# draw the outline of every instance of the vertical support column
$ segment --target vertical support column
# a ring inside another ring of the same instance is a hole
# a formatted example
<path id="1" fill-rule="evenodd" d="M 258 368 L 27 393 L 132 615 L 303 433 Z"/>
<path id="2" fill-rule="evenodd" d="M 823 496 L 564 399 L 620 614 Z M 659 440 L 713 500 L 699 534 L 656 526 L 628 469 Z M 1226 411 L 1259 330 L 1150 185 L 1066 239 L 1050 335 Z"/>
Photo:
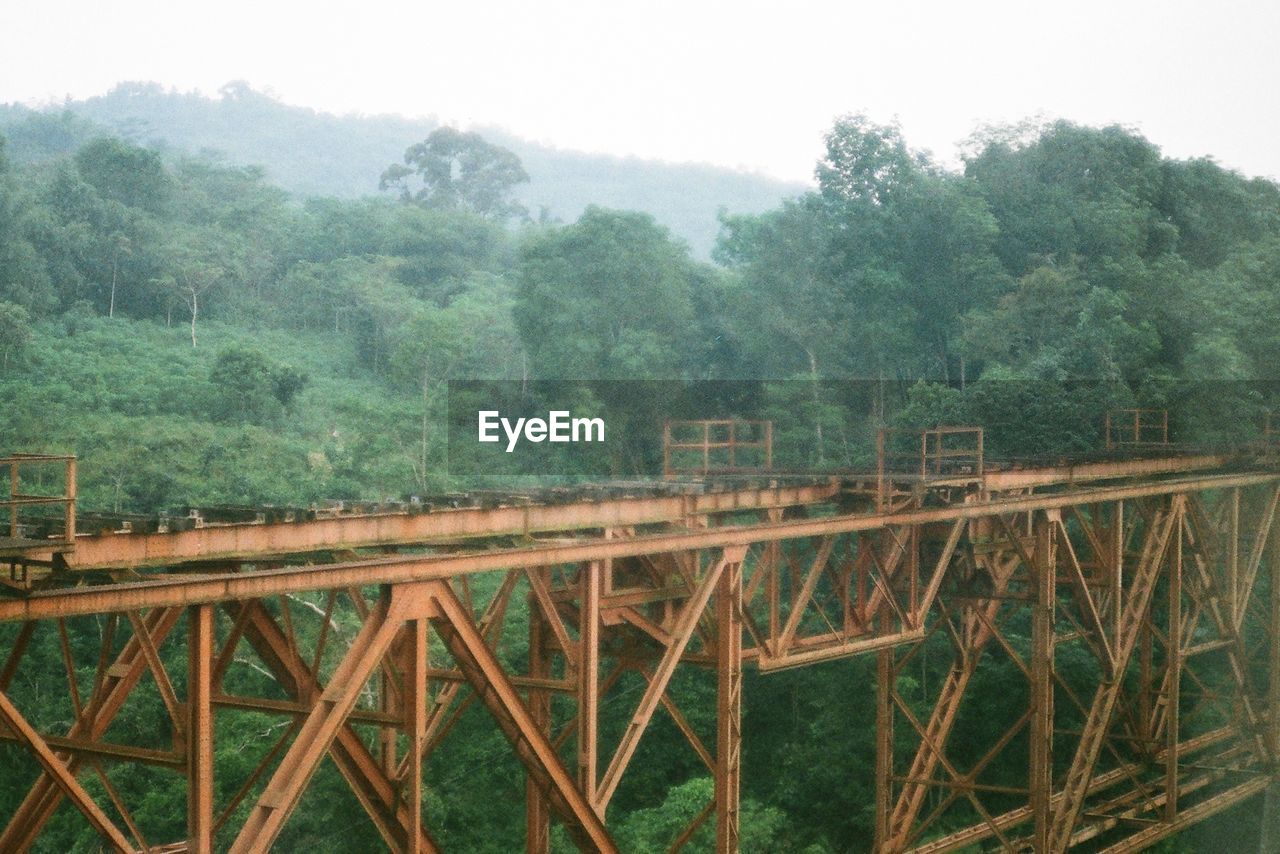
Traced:
<path id="1" fill-rule="evenodd" d="M 1154 680 L 1153 661 L 1153 628 L 1151 614 L 1147 612 L 1139 616 L 1138 633 L 1139 678 L 1137 703 L 1138 711 L 1138 724 L 1142 741 L 1139 748 L 1145 756 L 1151 757 L 1156 752 L 1155 705 L 1153 697 Z"/>
<path id="2" fill-rule="evenodd" d="M 672 434 L 670 421 L 664 422 L 663 441 L 663 466 L 664 478 L 669 479 L 673 476 L 671 464 L 671 454 Z"/>
<path id="3" fill-rule="evenodd" d="M 549 804 L 545 794 L 532 774 L 526 773 L 526 850 L 531 854 L 546 854 L 549 850 Z M 550 663 L 545 644 L 545 625 L 538 606 L 531 596 L 529 607 L 530 620 L 529 629 L 529 643 L 530 675 L 537 679 L 550 677 Z M 528 700 L 530 715 L 538 730 L 549 737 L 550 727 L 550 696 L 546 691 L 530 690 Z M 541 567 L 534 572 L 544 572 Z"/>
<path id="4" fill-rule="evenodd" d="M 12 459 L 9 463 L 10 473 L 10 527 L 10 537 L 17 538 L 19 534 L 19 506 L 16 502 L 16 498 L 19 493 L 19 466 L 16 459 Z"/>
<path id="5" fill-rule="evenodd" d="M 580 606 L 578 684 L 577 752 L 578 784 L 586 799 L 595 809 L 598 778 L 598 740 L 600 605 L 603 566 L 598 560 L 583 563 L 580 573 Z"/>
<path id="6" fill-rule="evenodd" d="M 909 530 L 907 559 L 908 563 L 908 597 L 908 613 L 915 614 L 919 612 L 919 598 L 920 578 L 921 524 L 912 524 Z"/>
<path id="7" fill-rule="evenodd" d="M 187 764 L 188 768 L 187 810 L 189 850 L 198 854 L 210 854 L 213 849 L 213 754 L 212 673 L 214 662 L 214 613 L 212 604 L 190 606 L 188 614 Z"/>
<path id="8" fill-rule="evenodd" d="M 1239 579 L 1240 517 L 1241 490 L 1237 487 L 1231 491 L 1228 555 L 1228 609 L 1233 625 L 1238 625 L 1238 604 L 1240 600 Z"/>
<path id="9" fill-rule="evenodd" d="M 715 781 L 716 851 L 720 854 L 736 854 L 739 847 L 739 809 L 741 734 L 742 644 L 742 561 L 741 557 L 727 562 L 717 583 L 717 727 Z"/>
<path id="10" fill-rule="evenodd" d="M 705 476 L 709 470 L 710 432 L 710 423 L 703 421 L 703 428 L 702 451 L 703 461 L 702 472 Z"/>
<path id="11" fill-rule="evenodd" d="M 1124 546 L 1125 542 L 1124 525 L 1125 506 L 1123 501 L 1116 501 L 1114 505 L 1111 532 L 1111 548 L 1113 595 L 1112 604 L 1114 635 L 1111 648 L 1116 649 L 1120 641 L 1123 593 L 1124 563 Z"/>
<path id="12" fill-rule="evenodd" d="M 1269 572 L 1270 594 L 1269 623 L 1267 634 L 1271 640 L 1269 649 L 1268 720 L 1267 734 L 1272 756 L 1280 755 L 1280 551 L 1272 540 L 1269 550 Z M 1258 850 L 1259 854 L 1269 854 L 1280 847 L 1280 769 L 1272 767 L 1272 780 L 1266 791 L 1263 807 L 1262 825 Z"/>
<path id="13" fill-rule="evenodd" d="M 1182 663 L 1182 602 L 1183 543 L 1186 523 L 1185 511 L 1179 511 L 1169 563 L 1168 588 L 1167 666 L 1168 670 L 1165 720 L 1166 750 L 1164 821 L 1172 821 L 1176 818 L 1178 810 L 1178 765 L 1180 686 Z"/>
<path id="14" fill-rule="evenodd" d="M 767 543 L 764 548 L 762 561 L 756 567 L 757 572 L 764 571 L 768 573 L 765 580 L 768 611 L 767 641 L 770 647 L 770 654 L 777 655 L 779 651 L 777 644 L 781 627 L 780 614 L 780 574 L 782 570 L 781 542 L 774 540 Z M 770 522 L 780 521 L 782 517 L 781 511 L 772 509 L 768 513 Z"/>
<path id="15" fill-rule="evenodd" d="M 1030 568 L 1034 574 L 1036 599 L 1032 611 L 1031 689 L 1030 775 L 1029 784 L 1030 801 L 1034 817 L 1034 847 L 1037 852 L 1049 852 L 1049 838 L 1052 821 L 1051 813 L 1053 737 L 1053 698 L 1054 622 L 1056 583 L 1055 525 L 1050 517 L 1054 510 L 1036 515 L 1033 524 L 1035 566 Z"/>
<path id="16" fill-rule="evenodd" d="M 886 473 L 886 462 L 885 458 L 886 448 L 886 442 L 885 427 L 880 427 L 877 433 L 877 510 L 883 511 L 887 504 L 886 485 L 885 481 Z"/>
<path id="17" fill-rule="evenodd" d="M 408 752 L 404 793 L 408 814 L 407 838 L 409 854 L 425 854 L 423 827 L 421 811 L 422 795 L 422 760 L 426 728 L 427 682 L 426 673 L 429 665 L 428 622 L 422 618 L 409 621 L 405 640 L 403 709 Z"/>
<path id="18" fill-rule="evenodd" d="M 66 460 L 65 488 L 67 501 L 64 508 L 64 521 L 65 539 L 70 543 L 74 543 L 76 534 L 76 508 L 77 478 L 76 459 L 73 455 Z"/>
<path id="19" fill-rule="evenodd" d="M 1269 653 L 1268 713 L 1270 752 L 1273 757 L 1280 757 L 1280 539 L 1272 537 L 1268 544 L 1270 600 L 1268 635 L 1271 640 Z M 1280 767 L 1272 770 L 1280 781 Z M 1277 801 L 1280 801 L 1280 792 L 1277 792 Z M 1276 820 L 1280 825 L 1280 814 Z"/>
<path id="20" fill-rule="evenodd" d="M 378 729 L 379 757 L 384 773 L 389 777 L 393 776 L 398 768 L 397 745 L 397 725 L 384 723 Z M 378 700 L 381 711 L 390 714 L 403 714 L 403 710 L 397 708 L 393 676 L 389 666 L 379 671 L 378 686 Z M 396 648 L 394 643 L 389 658 L 393 663 L 396 659 Z"/>
<path id="21" fill-rule="evenodd" d="M 874 850 L 886 853 L 891 830 L 890 819 L 892 814 L 893 718 L 892 693 L 894 689 L 894 668 L 895 652 L 891 646 L 877 651 L 875 791 L 874 832 Z"/>

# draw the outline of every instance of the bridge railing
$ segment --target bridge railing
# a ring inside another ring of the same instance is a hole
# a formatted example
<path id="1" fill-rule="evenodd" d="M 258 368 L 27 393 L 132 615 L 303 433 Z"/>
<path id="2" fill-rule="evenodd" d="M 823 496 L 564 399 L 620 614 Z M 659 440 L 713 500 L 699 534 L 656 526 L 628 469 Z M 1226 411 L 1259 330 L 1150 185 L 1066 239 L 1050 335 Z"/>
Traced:
<path id="1" fill-rule="evenodd" d="M 1107 412 L 1105 423 L 1105 435 L 1107 451 L 1125 448 L 1159 446 L 1169 444 L 1169 422 L 1167 409 L 1135 409 L 1115 409 Z"/>
<path id="2" fill-rule="evenodd" d="M 968 482 L 982 482 L 985 467 L 984 430 L 980 427 L 958 426 L 939 426 L 932 428 L 880 428 L 877 437 L 877 502 L 882 511 L 887 508 L 894 490 L 893 481 L 908 479 L 921 482 L 959 479 Z"/>
<path id="3" fill-rule="evenodd" d="M 882 476 L 917 476 L 923 479 L 969 476 L 981 478 L 984 467 L 984 430 L 980 427 L 954 426 L 941 426 L 927 429 L 899 428 L 880 428 L 877 439 L 878 473 Z"/>
<path id="4" fill-rule="evenodd" d="M 665 422 L 663 437 L 663 461 L 664 477 L 670 478 L 682 475 L 704 475 L 715 472 L 754 471 L 771 469 L 772 465 L 772 422 L 767 420 L 705 419 L 701 420 L 674 420 Z"/>
<path id="5" fill-rule="evenodd" d="M 50 544 L 74 544 L 76 528 L 76 457 L 67 455 L 21 454 L 16 453 L 0 458 L 0 477 L 7 473 L 8 491 L 0 494 L 0 518 L 7 518 L 3 529 L 14 543 L 28 538 L 23 535 L 30 529 L 45 524 L 55 528 L 61 522 L 61 536 L 44 538 Z M 41 470 L 41 477 L 33 479 L 29 473 L 33 469 Z M 50 469 L 62 468 L 61 473 L 50 474 Z M 52 515 L 46 511 L 53 507 L 57 512 Z M 45 485 L 51 479 L 54 485 Z"/>

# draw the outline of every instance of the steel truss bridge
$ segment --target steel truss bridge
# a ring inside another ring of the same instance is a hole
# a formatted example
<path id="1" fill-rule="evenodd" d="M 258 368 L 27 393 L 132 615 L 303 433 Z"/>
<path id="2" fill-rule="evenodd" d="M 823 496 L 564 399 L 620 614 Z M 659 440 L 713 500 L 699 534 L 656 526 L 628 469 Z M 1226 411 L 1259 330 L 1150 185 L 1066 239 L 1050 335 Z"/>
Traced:
<path id="1" fill-rule="evenodd" d="M 73 459 L 10 457 L 12 536 L 0 540 L 10 590 L 0 600 L 0 738 L 24 748 L 31 788 L 0 824 L 0 851 L 32 847 L 59 806 L 68 802 L 114 850 L 256 851 L 271 848 L 326 756 L 334 763 L 389 849 L 433 852 L 432 816 L 422 809 L 425 761 L 470 705 L 486 709 L 524 770 L 527 850 L 548 851 L 554 821 L 584 850 L 615 851 L 608 811 L 657 715 L 669 717 L 714 780 L 714 795 L 672 848 L 710 824 L 718 851 L 737 851 L 744 667 L 773 672 L 856 656 L 874 656 L 875 721 L 850 721 L 874 741 L 874 838 L 839 843 L 882 852 L 1137 850 L 1256 795 L 1273 781 L 1280 755 L 1280 538 L 1272 535 L 1280 494 L 1280 469 L 1255 449 L 1215 454 L 1131 452 L 1027 467 L 929 466 L 929 438 L 919 470 L 861 475 L 757 475 L 464 497 L 445 506 L 347 507 L 318 512 L 264 511 L 239 519 L 119 520 L 75 536 Z M 187 792 L 186 840 L 152 840 L 102 769 L 120 763 L 164 767 Z M 216 788 L 215 719 L 235 709 L 275 715 L 285 724 L 251 774 Z M 980 710 L 982 669 L 998 661 L 1016 676 L 999 701 L 1006 716 L 984 744 L 958 735 Z M 714 732 L 691 724 L 671 687 L 677 670 L 702 671 L 715 696 Z M 117 737 L 113 725 L 129 702 L 161 706 L 168 733 L 147 746 Z M 46 732 L 13 700 L 15 680 L 40 685 L 44 703 L 62 703 L 69 726 Z M 237 656 L 252 654 L 271 679 L 255 696 L 228 693 L 222 679 Z M 926 650 L 945 650 L 950 670 L 924 693 L 901 678 Z M 65 487 L 57 496 L 23 494 L 18 469 L 66 465 Z M 43 503 L 66 515 L 62 528 L 38 537 L 16 522 L 20 510 Z M 626 701 L 626 726 L 601 728 L 602 707 Z M 92 659 L 67 640 L 71 628 L 98 639 Z M 527 653 L 503 646 L 527 630 Z M 623 679 L 638 680 L 642 691 L 619 694 Z M 57 654 L 28 660 L 37 645 Z"/>

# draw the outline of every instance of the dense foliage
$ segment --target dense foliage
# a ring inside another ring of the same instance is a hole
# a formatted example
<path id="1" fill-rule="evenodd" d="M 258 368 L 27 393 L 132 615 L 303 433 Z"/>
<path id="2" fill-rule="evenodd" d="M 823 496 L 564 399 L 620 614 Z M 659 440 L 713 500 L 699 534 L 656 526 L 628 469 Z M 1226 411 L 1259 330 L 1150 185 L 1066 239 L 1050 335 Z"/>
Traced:
<path id="1" fill-rule="evenodd" d="M 0 448 L 79 453 L 84 507 L 152 512 L 186 503 L 306 503 L 327 497 L 380 498 L 459 486 L 444 470 L 443 385 L 452 378 L 750 380 L 752 392 L 716 414 L 775 418 L 782 464 L 852 466 L 866 461 L 869 430 L 881 423 L 983 423 L 996 455 L 1096 448 L 1102 411 L 1116 404 L 1168 405 L 1188 438 L 1218 438 L 1196 415 L 1211 410 L 1247 433 L 1273 401 L 1231 381 L 1270 380 L 1280 352 L 1280 187 L 1203 161 L 1171 161 L 1133 131 L 1060 124 L 992 131 L 973 140 L 962 172 L 949 171 L 909 148 L 897 130 L 851 116 L 834 124 L 814 190 L 762 215 L 724 215 L 716 266 L 702 262 L 649 215 L 592 206 L 572 225 L 506 223 L 518 174 L 505 154 L 487 150 L 513 179 L 498 189 L 465 185 L 477 173 L 449 166 L 447 187 L 432 170 L 457 150 L 422 147 L 391 178 L 423 180 L 405 199 L 292 201 L 256 168 L 153 150 L 117 137 L 91 136 L 75 143 L 26 135 L 22 167 L 0 156 Z M 776 676 L 748 676 L 743 831 L 753 850 L 836 851 L 861 848 L 870 828 L 871 663 L 859 659 Z M 521 831 L 519 780 L 498 735 L 482 714 L 467 714 L 437 757 L 429 804 L 442 841 L 458 850 L 515 850 Z M 658 728 L 610 814 L 627 851 L 662 850 L 709 790 L 695 757 L 646 764 L 646 751 L 666 750 L 680 735 Z M 328 767 L 288 832 L 287 847 L 362 850 L 360 810 Z M 147 804 L 139 814 L 181 836 L 180 805 L 157 770 L 117 783 Z M 59 813 L 52 838 L 63 850 L 87 846 L 72 815 Z M 272 739 L 273 723 L 240 717 L 231 744 Z M 711 708 L 709 684 L 677 684 L 691 710 Z M 1181 391 L 1183 379 L 1215 383 L 1214 406 Z M 920 683 L 935 677 L 943 657 L 922 656 Z M 17 796 L 8 776 L 0 786 L 0 814 Z M 139 712 L 127 724 L 144 734 L 157 723 Z M 232 770 L 248 761 L 234 752 L 218 760 Z M 994 688 L 989 726 L 1001 718 Z M 54 662 L 57 643 L 38 653 Z M 233 679 L 261 678 L 243 667 Z"/>

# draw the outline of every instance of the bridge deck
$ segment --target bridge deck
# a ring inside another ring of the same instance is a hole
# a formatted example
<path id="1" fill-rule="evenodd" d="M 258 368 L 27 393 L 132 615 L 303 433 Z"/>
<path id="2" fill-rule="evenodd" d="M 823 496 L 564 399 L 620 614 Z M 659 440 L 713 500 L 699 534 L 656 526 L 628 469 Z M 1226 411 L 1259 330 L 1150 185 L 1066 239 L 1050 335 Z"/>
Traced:
<path id="1" fill-rule="evenodd" d="M 468 539 L 519 536 L 643 525 L 738 511 L 775 509 L 828 502 L 839 496 L 873 498 L 877 489 L 876 473 L 815 471 L 711 476 L 698 481 L 601 483 L 562 488 L 443 496 L 415 504 L 358 503 L 311 510 L 280 508 L 237 508 L 244 520 L 218 521 L 230 514 L 223 508 L 203 516 L 198 509 L 183 517 L 135 517 L 112 526 L 83 522 L 72 553 L 64 557 L 70 570 L 136 569 L 199 562 L 249 562 L 322 551 L 339 552 L 362 548 L 446 544 Z M 985 472 L 981 478 L 892 475 L 887 488 L 908 495 L 920 488 L 970 490 L 984 495 L 1217 470 L 1233 465 L 1233 455 L 1217 453 L 1066 462 L 1051 465 L 998 467 Z M 47 541 L 44 556 L 36 545 L 27 548 L 24 555 L 50 557 Z"/>

